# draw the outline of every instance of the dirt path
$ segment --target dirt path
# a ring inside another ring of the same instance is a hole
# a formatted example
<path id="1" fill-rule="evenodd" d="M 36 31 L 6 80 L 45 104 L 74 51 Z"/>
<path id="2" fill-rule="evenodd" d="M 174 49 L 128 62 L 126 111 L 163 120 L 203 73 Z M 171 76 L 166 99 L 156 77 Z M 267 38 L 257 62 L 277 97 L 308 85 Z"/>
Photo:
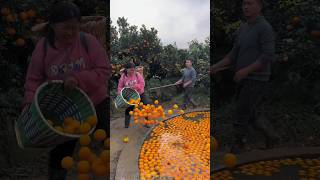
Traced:
<path id="1" fill-rule="evenodd" d="M 130 128 L 126 129 L 124 127 L 124 119 L 120 117 L 121 118 L 116 118 L 112 119 L 111 124 L 111 139 L 110 143 L 111 147 L 110 163 L 110 179 L 112 180 L 116 179 L 117 180 L 124 179 L 128 180 L 134 178 L 128 177 L 128 173 L 125 173 L 128 168 L 136 165 L 134 164 L 137 163 L 137 158 L 139 147 L 139 143 L 144 136 L 148 131 L 150 129 L 135 125 L 132 121 L 130 124 Z M 122 139 L 125 135 L 129 137 L 129 143 L 124 143 Z M 131 173 L 134 174 L 138 172 L 137 168 L 136 171 Z M 129 175 L 130 176 L 130 172 Z"/>

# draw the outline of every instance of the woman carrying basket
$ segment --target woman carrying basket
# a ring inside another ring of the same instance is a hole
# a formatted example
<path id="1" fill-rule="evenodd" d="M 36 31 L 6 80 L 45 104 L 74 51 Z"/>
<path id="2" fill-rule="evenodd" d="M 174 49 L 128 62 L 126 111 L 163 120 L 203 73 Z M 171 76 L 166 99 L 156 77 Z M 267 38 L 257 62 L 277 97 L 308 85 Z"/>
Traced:
<path id="1" fill-rule="evenodd" d="M 81 16 L 80 11 L 76 5 L 68 2 L 61 2 L 56 4 L 50 9 L 50 13 L 46 27 L 48 32 L 45 38 L 40 39 L 37 44 L 32 56 L 31 62 L 28 69 L 25 86 L 24 110 L 28 108 L 32 101 L 36 91 L 39 86 L 46 81 L 55 80 L 64 80 L 64 89 L 69 90 L 78 87 L 84 91 L 89 97 L 95 106 L 98 119 L 97 129 L 104 129 L 109 137 L 108 109 L 109 100 L 107 82 L 111 74 L 111 68 L 105 50 L 95 37 L 89 34 L 80 31 L 80 24 Z M 67 172 L 61 166 L 61 160 L 66 156 L 72 156 L 77 140 L 73 140 L 59 145 L 50 151 L 49 164 L 49 179 L 56 180 L 65 179 Z"/>
<path id="2" fill-rule="evenodd" d="M 140 95 L 141 100 L 144 104 L 148 104 L 148 101 L 144 93 L 145 82 L 143 76 L 135 70 L 135 64 L 131 62 L 128 62 L 125 66 L 124 72 L 123 73 L 119 81 L 118 88 L 118 94 L 120 94 L 122 89 L 126 87 L 128 87 L 136 90 Z M 130 120 L 131 117 L 129 113 L 134 110 L 134 106 L 129 106 L 125 111 L 125 128 L 129 128 Z M 144 126 L 147 127 L 149 126 Z"/>

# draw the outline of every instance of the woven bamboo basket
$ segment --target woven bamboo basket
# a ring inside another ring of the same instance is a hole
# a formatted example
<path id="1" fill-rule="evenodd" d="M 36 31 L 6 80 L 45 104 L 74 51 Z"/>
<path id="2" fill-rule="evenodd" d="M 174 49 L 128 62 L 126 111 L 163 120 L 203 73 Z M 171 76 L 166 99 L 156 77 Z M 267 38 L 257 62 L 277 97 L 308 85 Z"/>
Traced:
<path id="1" fill-rule="evenodd" d="M 91 34 L 96 37 L 96 38 L 106 50 L 107 47 L 106 42 L 106 26 L 107 22 L 106 21 L 106 17 L 102 16 L 83 16 L 81 17 L 80 26 L 80 31 L 82 31 Z M 47 22 L 33 26 L 32 29 L 32 31 L 36 32 L 32 35 L 33 42 L 36 43 L 43 37 L 44 33 L 45 25 L 46 27 Z"/>
<path id="2" fill-rule="evenodd" d="M 140 73 L 142 76 L 143 78 L 144 76 L 144 67 L 142 66 L 137 66 L 136 69 L 136 71 Z"/>
<path id="3" fill-rule="evenodd" d="M 122 108 L 120 107 L 124 108 L 134 105 L 129 103 L 130 99 L 132 99 L 136 100 L 140 98 L 140 97 L 139 93 L 135 90 L 130 88 L 123 88 L 120 93 L 115 99 L 115 107 L 118 108 Z"/>
<path id="4" fill-rule="evenodd" d="M 47 82 L 42 84 L 37 90 L 33 101 L 30 107 L 22 113 L 15 123 L 15 129 L 18 145 L 22 148 L 49 148 L 73 139 L 79 138 L 82 135 L 69 134 L 57 131 L 54 127 L 51 126 L 47 120 L 49 119 L 62 124 L 66 117 L 72 117 L 81 122 L 85 121 L 89 116 L 96 116 L 96 114 L 94 106 L 87 95 L 80 89 L 76 88 L 70 93 L 66 94 L 63 89 L 63 81 L 54 81 L 49 83 Z M 94 131 L 95 127 L 92 127 L 90 134 Z"/>
<path id="5" fill-rule="evenodd" d="M 89 33 L 96 37 L 99 42 L 103 45 L 104 49 L 106 49 L 107 48 L 106 43 L 106 17 L 102 16 L 83 16 L 80 23 L 81 23 L 80 28 L 81 31 Z"/>

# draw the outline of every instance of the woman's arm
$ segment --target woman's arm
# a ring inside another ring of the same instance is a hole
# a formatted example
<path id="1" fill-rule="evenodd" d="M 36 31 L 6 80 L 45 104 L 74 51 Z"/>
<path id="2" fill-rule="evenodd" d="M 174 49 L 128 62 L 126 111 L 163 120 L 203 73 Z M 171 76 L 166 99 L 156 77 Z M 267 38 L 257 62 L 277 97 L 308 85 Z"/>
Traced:
<path id="1" fill-rule="evenodd" d="M 118 93 L 119 95 L 121 91 L 124 87 L 125 82 L 124 81 L 124 74 L 122 74 L 119 80 L 118 87 L 117 91 L 118 89 Z"/>

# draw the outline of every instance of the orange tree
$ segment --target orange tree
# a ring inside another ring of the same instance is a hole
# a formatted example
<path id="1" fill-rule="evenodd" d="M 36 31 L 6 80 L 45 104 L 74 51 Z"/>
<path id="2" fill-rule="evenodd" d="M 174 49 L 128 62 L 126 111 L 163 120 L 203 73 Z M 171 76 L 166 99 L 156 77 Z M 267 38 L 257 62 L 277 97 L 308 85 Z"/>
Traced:
<path id="1" fill-rule="evenodd" d="M 163 84 L 172 83 L 181 76 L 181 70 L 184 66 L 184 62 L 188 58 L 194 59 L 194 65 L 197 71 L 200 76 L 198 85 L 207 91 L 207 92 L 203 94 L 209 93 L 208 88 L 203 88 L 209 83 L 209 79 L 207 75 L 207 71 L 209 64 L 210 53 L 209 38 L 203 43 L 194 40 L 189 42 L 189 47 L 186 49 L 180 49 L 174 44 L 163 45 L 158 36 L 158 31 L 154 28 L 149 29 L 143 24 L 139 30 L 138 26 L 130 25 L 124 17 L 122 17 L 117 19 L 117 28 L 115 25 L 111 25 L 111 59 L 113 70 L 113 81 L 111 81 L 112 95 L 115 95 L 115 89 L 117 85 L 117 82 L 120 76 L 119 71 L 125 62 L 132 60 L 137 64 L 143 65 L 145 69 L 144 73 L 147 81 L 158 78 Z M 150 83 L 150 87 L 162 85 L 158 82 L 154 84 Z"/>
<path id="2" fill-rule="evenodd" d="M 24 81 L 29 61 L 36 42 L 36 38 L 37 34 L 33 33 L 31 29 L 34 25 L 45 22 L 46 20 L 48 9 L 53 3 L 58 2 L 55 0 L 10 0 L 8 1 L 0 0 L 0 52 L 0 63 L 1 87 L 0 91 L 5 92 L 12 88 L 16 88 L 22 91 L 22 88 Z M 105 15 L 105 8 L 101 8 L 106 6 L 106 2 L 101 0 L 96 0 L 89 3 L 87 1 L 75 0 L 70 0 L 78 5 L 81 11 L 82 15 L 88 16 L 89 15 Z M 23 94 L 21 91 L 19 94 Z"/>
<path id="3" fill-rule="evenodd" d="M 320 1 L 306 0 L 269 0 L 264 2 L 264 8 L 263 12 L 267 20 L 270 22 L 274 29 L 276 37 L 276 47 L 277 59 L 273 66 L 272 80 L 276 93 L 272 96 L 276 99 L 280 98 L 278 94 L 286 94 L 282 98 L 294 100 L 309 101 L 314 103 L 319 102 L 320 98 L 316 92 L 320 87 L 316 85 L 320 77 L 320 65 L 319 63 L 320 55 L 318 51 L 320 42 L 320 12 L 319 14 Z M 216 46 L 215 51 L 214 61 L 217 62 L 231 49 L 235 32 L 244 18 L 238 14 L 242 14 L 241 7 L 241 0 L 235 1 L 225 1 L 219 0 L 214 2 L 214 9 L 212 9 L 214 29 L 214 41 Z M 216 87 L 224 86 L 225 82 L 218 82 Z"/>
<path id="4" fill-rule="evenodd" d="M 27 60 L 34 47 L 31 37 L 31 32 L 30 30 L 33 25 L 44 22 L 44 18 L 43 17 L 45 9 L 46 9 L 47 1 L 30 1 L 1 1 L 1 8 L 0 31 L 0 43 L 2 47 L 0 54 L 2 57 L 0 61 L 1 65 L 1 74 L 2 78 L 1 83 L 4 89 L 9 88 L 11 83 L 10 80 L 13 80 L 13 82 L 18 82 L 18 79 L 22 79 L 25 73 L 27 65 Z"/>
<path id="5" fill-rule="evenodd" d="M 265 99 L 266 106 L 265 107 L 272 122 L 285 141 L 298 140 L 307 144 L 311 140 L 306 138 L 312 137 L 319 132 L 317 117 L 320 112 L 320 98 L 319 94 L 320 86 L 320 65 L 319 61 L 320 57 L 319 51 L 320 39 L 320 1 L 306 0 L 267 0 L 264 5 L 264 15 L 273 27 L 276 37 L 276 51 L 277 59 L 273 64 L 273 68 L 269 97 Z M 235 32 L 243 19 L 241 15 L 241 0 L 236 1 L 226 0 L 216 0 L 213 5 L 214 7 L 211 12 L 214 31 L 212 32 L 215 45 L 213 58 L 215 62 L 219 61 L 231 48 Z M 232 79 L 233 74 L 230 70 L 221 73 L 220 79 L 215 77 L 214 92 L 214 101 L 217 105 L 219 98 L 223 102 L 227 102 L 232 99 L 233 92 L 227 92 L 235 86 Z M 230 138 L 232 124 L 228 124 L 226 118 L 230 118 L 231 106 L 224 105 L 220 108 L 216 108 L 217 119 L 223 123 L 216 123 L 215 129 L 214 133 L 230 142 Z"/>

